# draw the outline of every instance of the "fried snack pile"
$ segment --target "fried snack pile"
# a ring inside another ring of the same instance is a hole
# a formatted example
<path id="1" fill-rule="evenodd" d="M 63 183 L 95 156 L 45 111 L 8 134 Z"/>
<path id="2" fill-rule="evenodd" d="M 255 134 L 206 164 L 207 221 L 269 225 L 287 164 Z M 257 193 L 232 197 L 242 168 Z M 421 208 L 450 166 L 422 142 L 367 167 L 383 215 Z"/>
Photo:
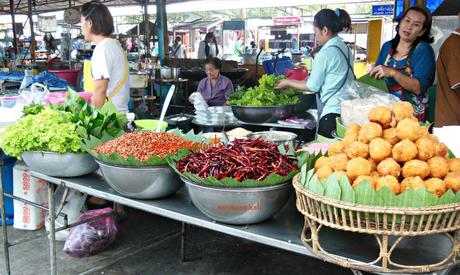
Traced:
<path id="1" fill-rule="evenodd" d="M 315 170 L 319 180 L 324 180 L 335 172 L 340 176 L 347 176 L 354 189 L 363 181 L 367 181 L 377 190 L 385 186 L 391 190 L 394 194 L 398 194 L 411 188 L 417 190 L 423 187 L 428 191 L 441 197 L 449 188 L 456 193 L 460 188 L 460 158 L 449 159 L 447 146 L 440 142 L 436 136 L 429 134 L 428 129 L 420 125 L 418 121 L 413 115 L 413 108 L 410 103 L 401 101 L 393 105 L 392 109 L 385 107 L 377 107 L 371 110 L 368 115 L 369 123 L 361 126 L 354 124 L 347 128 L 346 133 L 343 139 L 332 144 L 328 151 L 328 156 L 320 157 L 315 164 Z"/>

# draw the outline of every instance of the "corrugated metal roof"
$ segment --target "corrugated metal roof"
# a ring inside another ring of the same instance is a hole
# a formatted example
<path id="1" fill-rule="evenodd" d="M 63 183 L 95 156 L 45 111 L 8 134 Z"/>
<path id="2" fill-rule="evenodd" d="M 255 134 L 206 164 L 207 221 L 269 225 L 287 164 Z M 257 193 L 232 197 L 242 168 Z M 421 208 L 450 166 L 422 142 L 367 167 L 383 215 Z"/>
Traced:
<path id="1" fill-rule="evenodd" d="M 63 10 L 69 7 L 69 1 L 72 6 L 80 6 L 89 1 L 90 0 L 33 0 L 33 12 L 34 14 L 53 11 Z M 144 3 L 144 0 L 99 0 L 109 6 L 141 5 L 141 3 Z M 27 14 L 28 10 L 28 0 L 14 0 L 14 6 L 15 13 L 20 14 Z M 0 0 L 0 14 L 10 13 L 10 0 Z M 191 0 L 166 0 L 167 4 L 190 1 Z M 154 0 L 148 0 L 148 5 L 153 5 L 157 2 Z"/>

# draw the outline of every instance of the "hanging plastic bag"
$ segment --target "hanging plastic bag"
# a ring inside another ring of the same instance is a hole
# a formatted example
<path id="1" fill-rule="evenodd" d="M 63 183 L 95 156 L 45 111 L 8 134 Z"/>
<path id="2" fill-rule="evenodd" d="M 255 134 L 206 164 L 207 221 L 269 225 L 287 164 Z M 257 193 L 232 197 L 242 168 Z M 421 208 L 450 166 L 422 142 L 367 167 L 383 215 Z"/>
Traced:
<path id="1" fill-rule="evenodd" d="M 64 245 L 63 251 L 73 257 L 85 257 L 97 254 L 109 246 L 115 240 L 118 230 L 112 215 L 89 223 L 85 223 L 72 228 L 70 233 Z M 112 212 L 112 208 L 105 208 L 103 209 L 90 210 L 80 216 L 79 221 L 82 221 Z"/>

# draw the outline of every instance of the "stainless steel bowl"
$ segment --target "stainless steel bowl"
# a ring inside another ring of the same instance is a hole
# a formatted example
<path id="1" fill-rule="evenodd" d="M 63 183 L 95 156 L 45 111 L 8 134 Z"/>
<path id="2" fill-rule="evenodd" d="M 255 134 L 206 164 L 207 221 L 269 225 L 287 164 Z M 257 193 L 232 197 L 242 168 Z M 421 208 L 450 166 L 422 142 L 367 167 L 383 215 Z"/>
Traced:
<path id="1" fill-rule="evenodd" d="M 248 106 L 240 106 L 232 105 L 232 111 L 236 118 L 243 122 L 254 123 L 261 123 L 276 122 L 287 117 L 293 113 L 296 105 L 271 106 L 260 107 Z"/>
<path id="2" fill-rule="evenodd" d="M 231 224 L 252 224 L 261 222 L 270 218 L 286 204 L 292 189 L 291 181 L 274 186 L 250 188 L 225 188 L 205 186 L 192 182 L 182 177 L 182 179 L 185 183 L 193 203 L 203 214 L 216 221 Z"/>
<path id="3" fill-rule="evenodd" d="M 96 160 L 100 167 L 100 170 L 110 186 L 119 193 L 127 197 L 139 199 L 159 199 L 172 195 L 183 186 L 183 185 L 178 176 L 170 167 L 166 166 L 138 168 L 136 167 L 124 167 L 107 164 Z"/>
<path id="4" fill-rule="evenodd" d="M 259 138 L 278 144 L 284 144 L 293 146 L 294 145 L 294 141 L 297 137 L 297 135 L 293 133 L 284 131 L 264 131 L 260 132 L 256 132 L 252 133 L 247 136 L 248 138 L 253 139 Z"/>
<path id="5" fill-rule="evenodd" d="M 49 176 L 60 177 L 77 177 L 91 173 L 98 169 L 98 165 L 90 154 L 82 153 L 69 153 L 61 154 L 53 152 L 31 151 L 22 153 L 21 157 L 30 169 Z"/>

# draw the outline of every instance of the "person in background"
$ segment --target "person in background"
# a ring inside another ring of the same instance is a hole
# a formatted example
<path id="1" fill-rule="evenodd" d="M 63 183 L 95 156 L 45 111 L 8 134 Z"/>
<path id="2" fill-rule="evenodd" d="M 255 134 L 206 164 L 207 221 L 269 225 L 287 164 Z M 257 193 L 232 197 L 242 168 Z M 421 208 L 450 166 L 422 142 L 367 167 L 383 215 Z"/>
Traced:
<path id="1" fill-rule="evenodd" d="M 182 45 L 180 36 L 176 36 L 176 38 L 175 38 L 171 54 L 172 59 L 173 58 L 178 58 L 182 59 L 187 58 L 186 54 L 186 50 L 184 45 Z"/>
<path id="2" fill-rule="evenodd" d="M 210 32 L 208 33 L 207 33 L 204 40 L 199 43 L 198 52 L 198 59 L 206 59 L 216 57 L 218 57 L 219 53 L 219 48 L 217 44 L 217 41 L 214 35 L 214 33 Z"/>
<path id="3" fill-rule="evenodd" d="M 440 127 L 448 125 L 460 125 L 460 54 L 460 11 L 458 14 L 458 27 L 444 42 L 439 50 L 439 54 L 436 65 L 438 82 L 437 84 L 435 110 L 435 126 Z"/>
<path id="4" fill-rule="evenodd" d="M 229 95 L 234 92 L 234 88 L 232 83 L 230 79 L 220 74 L 222 68 L 222 64 L 220 59 L 213 57 L 215 58 L 210 58 L 205 61 L 205 70 L 207 77 L 201 80 L 198 85 L 197 92 L 201 93 L 206 102 L 210 106 L 220 106 L 225 105 Z"/>
<path id="5" fill-rule="evenodd" d="M 396 96 L 402 100 L 410 102 L 414 108 L 414 116 L 423 122 L 426 118 L 426 112 L 428 100 L 428 90 L 434 81 L 435 73 L 435 57 L 434 52 L 430 45 L 434 40 L 430 33 L 432 22 L 432 18 L 430 12 L 423 7 L 413 6 L 406 10 L 399 20 L 396 29 L 396 35 L 394 39 L 383 44 L 382 48 L 374 68 L 370 70 L 369 75 L 379 78 L 384 78 L 390 93 Z"/>
<path id="6" fill-rule="evenodd" d="M 113 19 L 107 7 L 98 1 L 94 0 L 83 5 L 81 9 L 81 27 L 85 40 L 92 42 L 96 45 L 91 60 L 91 73 L 94 84 L 94 88 L 92 100 L 95 107 L 100 108 L 104 105 L 107 99 L 111 100 L 119 112 L 128 113 L 129 87 L 129 70 L 127 57 L 124 50 L 121 47 L 118 42 L 110 37 L 114 30 Z"/>
<path id="7" fill-rule="evenodd" d="M 332 133 L 336 128 L 336 117 L 340 116 L 340 102 L 339 97 L 344 88 L 354 80 L 353 63 L 353 56 L 349 48 L 338 35 L 342 30 L 351 30 L 351 20 L 349 15 L 345 10 L 339 9 L 334 10 L 328 9 L 321 9 L 314 17 L 313 26 L 317 43 L 322 46 L 315 57 L 308 81 L 282 80 L 276 84 L 275 88 L 280 89 L 284 89 L 290 87 L 305 91 L 309 90 L 316 93 L 316 100 L 318 111 L 318 118 L 317 133 L 325 137 L 332 138 Z"/>

